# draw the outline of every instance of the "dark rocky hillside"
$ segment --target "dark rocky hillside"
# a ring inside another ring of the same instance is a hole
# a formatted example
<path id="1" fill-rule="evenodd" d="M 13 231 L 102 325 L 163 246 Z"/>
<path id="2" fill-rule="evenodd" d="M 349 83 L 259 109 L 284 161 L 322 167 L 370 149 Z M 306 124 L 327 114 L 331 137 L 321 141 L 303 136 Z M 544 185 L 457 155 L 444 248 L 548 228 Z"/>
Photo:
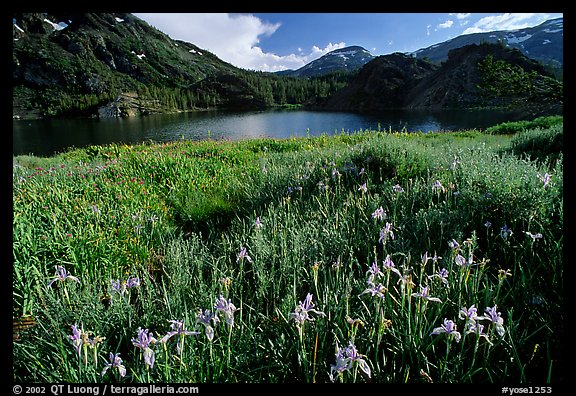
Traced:
<path id="1" fill-rule="evenodd" d="M 364 112 L 372 112 L 388 109 L 428 109 L 497 107 L 525 109 L 542 114 L 550 113 L 559 114 L 562 110 L 562 83 L 551 76 L 541 64 L 524 56 L 520 51 L 495 44 L 474 44 L 450 51 L 448 59 L 440 65 L 425 61 L 406 54 L 395 54 L 378 57 L 365 66 L 351 83 L 325 100 L 321 107 L 327 110 L 350 110 Z"/>
<path id="2" fill-rule="evenodd" d="M 378 56 L 363 67 L 349 85 L 336 92 L 325 101 L 322 107 L 328 110 L 345 110 L 371 112 L 391 108 L 402 108 L 407 92 L 424 77 L 438 68 L 435 64 L 400 53 L 395 53 L 390 55 Z"/>

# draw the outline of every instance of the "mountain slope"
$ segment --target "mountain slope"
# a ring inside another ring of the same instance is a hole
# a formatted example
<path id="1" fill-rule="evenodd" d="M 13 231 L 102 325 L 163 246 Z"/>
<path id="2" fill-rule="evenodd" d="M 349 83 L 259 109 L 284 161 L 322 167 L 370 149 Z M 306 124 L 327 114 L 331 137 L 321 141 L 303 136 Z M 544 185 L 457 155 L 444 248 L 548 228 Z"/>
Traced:
<path id="1" fill-rule="evenodd" d="M 520 51 L 493 44 L 477 45 L 473 44 L 450 51 L 447 60 L 440 65 L 404 54 L 398 53 L 377 57 L 362 68 L 354 80 L 346 87 L 338 91 L 326 99 L 320 107 L 326 110 L 369 112 L 375 112 L 387 109 L 431 109 L 454 108 L 497 107 L 525 109 L 534 112 L 559 114 L 562 110 L 562 83 L 551 77 L 541 64 L 524 56 Z"/>
<path id="2" fill-rule="evenodd" d="M 458 36 L 453 39 L 418 50 L 410 54 L 420 59 L 427 59 L 438 64 L 447 60 L 449 51 L 466 45 L 486 43 L 501 43 L 510 48 L 517 49 L 526 56 L 543 64 L 560 73 L 563 65 L 563 18 L 556 18 L 545 22 L 537 26 L 529 28 L 504 31 L 495 31 L 483 33 L 476 33 Z"/>
<path id="3" fill-rule="evenodd" d="M 422 78 L 438 68 L 437 65 L 400 53 L 395 53 L 390 55 L 378 56 L 364 66 L 350 84 L 327 98 L 322 107 L 328 110 L 337 110 L 371 112 L 387 108 L 395 108 L 402 107 L 406 91 L 413 86 Z"/>
<path id="4" fill-rule="evenodd" d="M 14 14 L 13 78 L 14 96 L 14 114 L 25 113 L 33 107 L 48 114 L 65 111 L 67 107 L 74 107 L 78 101 L 85 101 L 86 108 L 105 103 L 125 92 L 138 92 L 153 86 L 175 89 L 189 86 L 212 75 L 240 73 L 239 69 L 221 60 L 214 55 L 189 43 L 174 40 L 131 14 L 90 13 L 86 14 L 27 14 Z M 153 103 L 148 100 L 148 107 L 154 109 Z M 163 107 L 158 103 L 157 110 Z"/>
<path id="5" fill-rule="evenodd" d="M 330 73 L 339 72 L 350 72 L 355 71 L 363 66 L 375 57 L 370 52 L 359 46 L 350 46 L 344 48 L 338 49 L 330 52 L 315 60 L 296 70 L 289 70 L 278 72 L 277 74 L 296 77 L 308 77 L 325 75 Z"/>

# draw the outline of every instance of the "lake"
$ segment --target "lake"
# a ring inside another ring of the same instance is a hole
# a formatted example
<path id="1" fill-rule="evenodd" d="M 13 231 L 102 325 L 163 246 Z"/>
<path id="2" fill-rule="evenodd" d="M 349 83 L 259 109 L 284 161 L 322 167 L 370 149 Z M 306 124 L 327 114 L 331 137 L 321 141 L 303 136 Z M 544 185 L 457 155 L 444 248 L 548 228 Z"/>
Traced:
<path id="1" fill-rule="evenodd" d="M 210 111 L 151 115 L 132 118 L 20 120 L 13 120 L 13 155 L 32 155 L 46 157 L 73 147 L 78 148 L 94 145 L 104 145 L 115 143 L 136 144 L 149 141 L 158 142 L 167 142 L 181 139 L 198 140 L 211 138 L 216 139 L 237 140 L 262 137 L 284 138 L 306 136 L 318 136 L 323 134 L 350 133 L 362 130 L 386 130 L 415 132 L 420 131 L 424 132 L 471 129 L 481 129 L 514 119 L 514 113 L 504 111 L 486 110 L 398 111 L 390 111 L 372 115 L 343 112 L 327 112 L 296 110 L 266 110 L 262 111 L 240 112 Z"/>

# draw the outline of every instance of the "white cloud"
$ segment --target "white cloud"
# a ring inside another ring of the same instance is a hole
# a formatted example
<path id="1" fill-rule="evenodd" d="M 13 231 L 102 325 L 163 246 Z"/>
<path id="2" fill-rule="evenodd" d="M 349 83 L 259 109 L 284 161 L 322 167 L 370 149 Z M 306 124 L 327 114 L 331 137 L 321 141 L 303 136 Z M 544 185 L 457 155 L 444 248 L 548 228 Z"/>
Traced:
<path id="1" fill-rule="evenodd" d="M 472 13 L 451 13 L 448 15 L 454 16 L 459 20 L 468 18 L 471 14 Z"/>
<path id="2" fill-rule="evenodd" d="M 265 52 L 258 46 L 260 38 L 272 35 L 282 25 L 267 23 L 252 15 L 233 15 L 226 13 L 178 13 L 174 14 L 168 13 L 138 14 L 133 14 L 140 18 L 172 38 L 188 42 L 213 53 L 221 59 L 240 68 L 267 71 L 276 71 L 288 69 L 297 69 L 331 51 L 345 47 L 344 42 L 334 44 L 330 43 L 323 48 L 314 45 L 307 55 L 301 48 L 297 48 L 299 53 L 280 56 L 273 53 Z"/>
<path id="3" fill-rule="evenodd" d="M 546 14 L 524 13 L 506 13 L 504 14 L 494 15 L 481 18 L 470 27 L 465 30 L 462 34 L 480 33 L 484 32 L 506 30 L 512 30 L 521 29 L 534 26 L 548 19 L 550 15 Z"/>
<path id="4" fill-rule="evenodd" d="M 453 24 L 454 22 L 452 20 L 448 20 L 443 23 L 438 24 L 437 27 L 439 29 L 445 29 L 450 28 Z"/>
<path id="5" fill-rule="evenodd" d="M 430 36 L 431 32 L 430 30 L 432 26 L 433 25 L 428 24 L 426 28 L 427 28 L 427 30 L 426 35 L 429 36 Z"/>

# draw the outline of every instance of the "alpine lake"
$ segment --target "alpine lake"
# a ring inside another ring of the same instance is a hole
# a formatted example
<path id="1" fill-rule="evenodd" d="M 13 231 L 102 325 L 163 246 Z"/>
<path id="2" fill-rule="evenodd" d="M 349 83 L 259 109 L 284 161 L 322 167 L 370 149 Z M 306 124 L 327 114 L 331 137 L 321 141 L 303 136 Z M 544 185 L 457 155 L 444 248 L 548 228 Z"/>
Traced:
<path id="1" fill-rule="evenodd" d="M 377 114 L 362 114 L 346 112 L 327 112 L 285 109 L 243 112 L 207 111 L 151 115 L 122 118 L 61 118 L 34 120 L 13 120 L 13 156 L 30 155 L 46 157 L 75 148 L 81 148 L 93 145 L 124 144 L 132 145 L 148 142 L 163 143 L 182 139 L 193 140 L 215 139 L 232 141 L 255 138 L 284 138 L 328 135 L 373 130 L 400 132 L 434 132 L 476 129 L 480 130 L 504 122 L 516 120 L 514 112 L 499 110 L 444 110 L 438 111 L 400 110 L 381 112 Z"/>

